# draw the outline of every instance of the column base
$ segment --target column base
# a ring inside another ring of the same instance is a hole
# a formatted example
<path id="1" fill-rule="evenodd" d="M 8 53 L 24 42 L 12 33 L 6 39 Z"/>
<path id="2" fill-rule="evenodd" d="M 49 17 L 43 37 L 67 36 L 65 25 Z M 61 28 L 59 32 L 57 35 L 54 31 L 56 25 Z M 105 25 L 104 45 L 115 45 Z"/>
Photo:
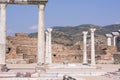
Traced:
<path id="1" fill-rule="evenodd" d="M 83 63 L 83 65 L 88 65 L 88 63 Z"/>
<path id="2" fill-rule="evenodd" d="M 41 73 L 45 73 L 47 71 L 48 67 L 49 66 L 43 63 L 42 64 L 40 63 L 36 65 L 38 66 L 35 67 L 35 72 Z"/>
<path id="3" fill-rule="evenodd" d="M 9 70 L 6 64 L 0 64 L 0 72 L 8 72 Z"/>
<path id="4" fill-rule="evenodd" d="M 96 66 L 96 64 L 89 64 L 92 66 Z"/>

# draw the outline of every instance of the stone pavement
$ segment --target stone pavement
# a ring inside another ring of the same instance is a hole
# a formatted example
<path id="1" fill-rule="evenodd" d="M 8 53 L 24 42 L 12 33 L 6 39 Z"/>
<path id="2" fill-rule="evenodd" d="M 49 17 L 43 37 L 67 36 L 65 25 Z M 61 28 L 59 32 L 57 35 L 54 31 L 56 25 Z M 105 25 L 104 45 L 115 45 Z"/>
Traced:
<path id="1" fill-rule="evenodd" d="M 9 78 L 13 76 L 15 78 L 15 74 L 19 72 L 25 74 L 27 72 L 31 73 L 31 77 L 34 77 L 30 79 L 31 78 L 26 78 L 26 76 L 24 80 L 33 80 L 31 79 L 36 78 L 38 78 L 38 76 L 41 78 L 43 78 L 39 80 L 62 80 L 63 76 L 66 75 L 71 76 L 76 79 L 79 80 L 97 80 L 95 79 L 100 80 L 119 80 L 119 76 L 117 76 L 112 74 L 110 74 L 115 72 L 118 71 L 120 65 L 106 64 L 99 64 L 95 67 L 97 68 L 85 68 L 87 69 L 79 68 L 53 68 L 53 67 L 46 70 L 48 72 L 44 73 L 43 73 L 39 75 L 36 71 L 35 73 L 35 68 L 36 64 L 8 64 L 8 68 L 12 69 L 8 71 L 10 72 L 2 73 L 1 71 L 0 76 L 0 77 L 10 75 L 8 76 Z M 7 79 L 6 79 L 0 78 L 0 80 L 9 80 Z M 16 77 L 16 79 L 8 79 L 11 80 L 18 80 Z M 21 78 L 21 79 L 18 79 L 21 80 L 23 80 L 22 78 L 23 78 L 22 76 Z"/>

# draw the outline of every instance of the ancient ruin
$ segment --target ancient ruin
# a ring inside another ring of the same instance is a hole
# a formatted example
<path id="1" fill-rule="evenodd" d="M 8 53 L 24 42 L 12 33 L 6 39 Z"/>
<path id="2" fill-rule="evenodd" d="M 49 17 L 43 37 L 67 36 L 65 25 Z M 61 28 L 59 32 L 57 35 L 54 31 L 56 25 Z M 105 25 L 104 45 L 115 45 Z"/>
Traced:
<path id="1" fill-rule="evenodd" d="M 118 52 L 120 45 L 118 44 L 120 39 L 119 37 L 120 33 L 119 34 L 120 31 L 113 32 L 109 34 L 106 34 L 106 40 L 107 44 L 99 39 L 96 38 L 95 34 L 96 28 L 91 27 L 89 31 L 83 31 L 83 40 L 81 41 L 83 44 L 79 43 L 71 46 L 67 46 L 58 44 L 53 44 L 52 41 L 52 28 L 48 28 L 45 32 L 44 27 L 44 14 L 45 6 L 48 1 L 49 0 L 4 0 L 0 1 L 0 52 L 0 67 L 1 69 L 0 74 L 0 78 L 2 78 L 2 80 L 6 80 L 9 78 L 11 78 L 15 80 L 39 80 L 37 79 L 44 80 L 84 80 L 83 78 L 86 77 L 95 77 L 100 76 L 100 77 L 107 74 L 112 74 L 107 72 L 111 69 L 112 72 L 116 73 L 114 69 L 118 69 L 118 65 L 113 65 L 113 63 L 118 64 L 120 63 L 120 53 Z M 36 38 L 30 38 L 28 34 L 20 33 L 16 33 L 15 36 L 6 36 L 6 9 L 8 4 L 34 5 L 38 5 L 38 20 L 38 37 Z M 102 64 L 108 64 L 108 66 L 107 67 Z M 90 32 L 89 38 L 88 36 L 88 32 Z M 120 72 L 118 70 L 118 76 Z M 82 79 L 81 76 L 83 77 Z"/>
<path id="2" fill-rule="evenodd" d="M 1 57 L 0 62 L 1 64 L 5 64 L 5 57 L 6 49 L 5 51 L 6 47 L 6 8 L 8 4 L 24 4 L 22 5 L 26 4 L 30 5 L 30 4 L 34 5 L 38 5 L 39 13 L 39 14 L 38 18 L 39 16 L 38 20 L 39 18 L 38 23 L 38 46 L 37 48 L 38 52 L 37 59 L 37 63 L 45 63 L 44 44 L 45 43 L 44 40 L 44 14 L 45 6 L 48 1 L 49 0 L 24 0 L 26 1 L 20 0 L 2 0 L 1 2 L 0 0 L 1 5 L 0 3 L 0 18 L 1 22 L 0 23 L 1 24 L 0 27 L 1 27 L 0 31 L 1 29 L 0 34 L 1 32 L 0 37 L 1 35 L 0 42 L 1 42 L 0 45 L 1 50 L 0 51 L 0 59 Z"/>
<path id="3" fill-rule="evenodd" d="M 111 58 L 115 61 L 112 63 L 119 64 L 120 63 L 119 60 L 120 60 L 119 57 L 120 56 L 119 52 L 120 48 L 120 44 L 118 43 L 120 43 L 119 39 L 120 33 L 119 32 L 120 30 L 117 30 L 119 31 L 108 33 L 110 34 L 106 34 L 107 40 L 107 44 L 110 48 L 110 46 L 114 46 L 116 49 L 116 53 L 115 51 L 112 55 L 111 53 Z M 110 55 L 110 54 L 109 53 L 109 55 Z"/>
<path id="4" fill-rule="evenodd" d="M 37 38 L 31 38 L 27 35 L 29 34 L 17 33 L 16 32 L 15 36 L 8 36 L 7 39 L 7 47 L 6 62 L 9 63 L 15 64 L 16 63 L 36 63 L 37 61 Z M 86 41 L 86 50 L 84 50 L 85 48 L 84 49 L 85 44 L 85 40 L 84 37 L 86 36 L 83 36 L 83 43 L 84 45 L 80 44 L 78 44 L 71 46 L 66 46 L 58 44 L 53 44 L 52 43 L 51 48 L 53 50 L 49 51 L 53 53 L 48 54 L 48 38 L 49 40 L 47 33 L 48 35 L 48 30 L 46 33 L 46 56 L 51 56 L 50 58 L 46 57 L 46 59 L 47 59 L 51 58 L 48 63 L 47 60 L 46 61 L 46 64 L 51 63 L 73 63 L 77 64 L 78 63 L 83 63 L 84 65 L 85 59 L 84 61 L 85 57 L 86 57 L 86 61 L 88 65 L 89 64 L 91 63 L 91 43 L 88 38 Z M 106 46 L 108 45 L 102 42 L 99 42 L 98 39 L 95 38 L 95 55 L 96 63 L 112 63 L 114 62 L 113 58 L 113 54 L 114 54 L 118 51 L 117 47 L 115 47 L 112 43 L 111 46 Z M 86 56 L 83 53 L 86 52 Z M 85 32 L 87 31 L 83 31 L 83 33 Z M 107 43 L 107 39 L 106 37 L 106 41 Z M 51 44 L 51 41 L 50 42 Z"/>

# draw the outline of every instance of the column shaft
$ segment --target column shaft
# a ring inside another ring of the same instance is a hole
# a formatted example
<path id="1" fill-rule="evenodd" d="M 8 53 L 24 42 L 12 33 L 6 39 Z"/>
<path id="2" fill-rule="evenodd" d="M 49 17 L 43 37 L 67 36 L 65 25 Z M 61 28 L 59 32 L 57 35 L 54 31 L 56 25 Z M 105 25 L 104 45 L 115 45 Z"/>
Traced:
<path id="1" fill-rule="evenodd" d="M 94 31 L 97 30 L 93 28 L 92 30 L 91 28 L 91 65 L 95 65 L 95 44 L 94 35 Z"/>
<path id="2" fill-rule="evenodd" d="M 48 53 L 49 57 L 49 61 L 48 59 L 50 65 L 52 62 L 52 52 L 51 39 L 51 33 L 52 29 L 50 28 L 48 29 L 49 37 L 48 35 L 49 39 L 48 46 L 48 51 L 49 55 Z"/>
<path id="3" fill-rule="evenodd" d="M 45 5 L 44 4 L 40 4 L 39 7 L 39 15 L 38 19 L 39 17 L 38 24 L 38 63 L 44 63 L 45 60 L 44 59 L 45 55 L 43 54 L 45 53 L 44 50 L 44 46 L 45 42 L 44 37 L 44 11 Z"/>
<path id="4" fill-rule="evenodd" d="M 114 36 L 113 39 L 113 45 L 116 46 L 116 37 L 118 36 Z"/>
<path id="5" fill-rule="evenodd" d="M 0 64 L 5 64 L 5 60 L 6 48 L 6 4 L 0 4 L 0 13 L 1 11 L 0 18 Z"/>
<path id="6" fill-rule="evenodd" d="M 45 59 L 45 63 L 48 64 L 49 62 L 48 63 L 49 59 L 48 60 L 49 57 L 49 52 L 48 54 L 49 50 L 49 45 L 48 47 L 49 43 L 49 36 L 47 30 L 46 32 L 46 52 Z"/>
<path id="7" fill-rule="evenodd" d="M 88 64 L 87 59 L 87 44 L 86 46 L 87 40 L 87 33 L 89 32 L 85 31 L 83 33 L 83 64 Z"/>
<path id="8" fill-rule="evenodd" d="M 107 45 L 110 46 L 111 46 L 111 37 L 108 37 L 107 40 Z"/>

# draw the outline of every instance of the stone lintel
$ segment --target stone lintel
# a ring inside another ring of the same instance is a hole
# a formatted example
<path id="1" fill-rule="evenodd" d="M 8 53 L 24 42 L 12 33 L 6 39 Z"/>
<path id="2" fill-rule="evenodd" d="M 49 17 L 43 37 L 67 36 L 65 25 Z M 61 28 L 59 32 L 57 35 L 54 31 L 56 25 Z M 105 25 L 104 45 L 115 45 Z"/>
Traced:
<path id="1" fill-rule="evenodd" d="M 119 32 L 112 32 L 111 34 L 114 36 L 119 36 Z"/>
<path id="2" fill-rule="evenodd" d="M 112 34 L 105 34 L 106 37 L 112 37 Z"/>
<path id="3" fill-rule="evenodd" d="M 0 4 L 22 4 L 22 5 L 27 4 L 36 5 L 41 4 L 45 4 L 49 1 L 47 0 L 1 0 L 3 1 L 0 0 Z"/>

